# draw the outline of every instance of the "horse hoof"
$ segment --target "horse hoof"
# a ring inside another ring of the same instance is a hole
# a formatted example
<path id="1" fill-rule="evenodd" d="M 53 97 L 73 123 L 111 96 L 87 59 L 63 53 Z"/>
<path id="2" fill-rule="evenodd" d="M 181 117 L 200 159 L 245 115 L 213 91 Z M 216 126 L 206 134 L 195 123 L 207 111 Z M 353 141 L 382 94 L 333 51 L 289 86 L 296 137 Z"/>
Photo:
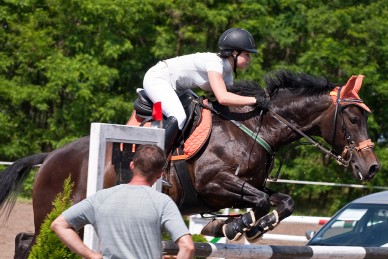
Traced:
<path id="1" fill-rule="evenodd" d="M 237 231 L 235 228 L 233 223 L 228 223 L 230 224 L 225 224 L 222 228 L 224 236 L 229 240 L 233 241 L 237 241 L 241 239 L 243 235 L 243 232 Z"/>
<path id="2" fill-rule="evenodd" d="M 28 258 L 29 248 L 31 245 L 33 238 L 35 234 L 33 233 L 25 233 L 24 232 L 17 234 L 17 236 L 15 238 L 15 248 L 14 259 L 23 259 Z"/>
<path id="3" fill-rule="evenodd" d="M 246 236 L 247 241 L 251 243 L 256 241 L 262 237 L 265 232 L 262 228 L 256 226 L 252 228 L 245 233 L 245 238 Z"/>
<path id="4" fill-rule="evenodd" d="M 205 226 L 204 226 L 200 233 L 203 235 L 217 237 L 224 237 L 224 235 L 222 229 L 225 224 L 225 221 L 223 220 L 215 219 L 211 221 Z"/>

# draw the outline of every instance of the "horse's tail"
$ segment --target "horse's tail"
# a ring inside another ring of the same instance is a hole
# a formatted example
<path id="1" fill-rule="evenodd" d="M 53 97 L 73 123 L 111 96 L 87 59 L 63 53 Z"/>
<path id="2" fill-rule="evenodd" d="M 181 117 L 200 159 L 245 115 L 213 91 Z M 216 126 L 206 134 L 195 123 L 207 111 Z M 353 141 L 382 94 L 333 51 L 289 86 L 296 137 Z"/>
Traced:
<path id="1" fill-rule="evenodd" d="M 39 153 L 41 154 L 36 154 L 26 157 L 19 159 L 5 169 L 4 171 L 0 172 L 0 216 L 5 214 L 7 219 L 12 209 L 15 204 L 16 199 L 21 189 L 23 182 L 27 177 L 29 173 L 33 166 L 43 163 L 43 162 L 49 153 Z"/>

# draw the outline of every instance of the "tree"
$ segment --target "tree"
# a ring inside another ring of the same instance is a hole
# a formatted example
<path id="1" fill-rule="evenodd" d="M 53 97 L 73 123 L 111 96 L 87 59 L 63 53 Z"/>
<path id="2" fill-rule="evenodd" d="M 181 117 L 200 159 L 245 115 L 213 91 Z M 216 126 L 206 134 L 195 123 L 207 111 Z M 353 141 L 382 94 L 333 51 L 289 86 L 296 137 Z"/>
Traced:
<path id="1" fill-rule="evenodd" d="M 41 226 L 40 233 L 37 238 L 35 243 L 32 248 L 28 258 L 31 259 L 62 258 L 66 258 L 70 259 L 72 258 L 76 259 L 81 258 L 67 248 L 50 228 L 52 222 L 64 211 L 72 205 L 71 194 L 74 185 L 71 181 L 71 175 L 64 181 L 64 188 L 63 192 L 58 194 L 53 203 L 54 208 L 47 216 L 44 222 Z"/>

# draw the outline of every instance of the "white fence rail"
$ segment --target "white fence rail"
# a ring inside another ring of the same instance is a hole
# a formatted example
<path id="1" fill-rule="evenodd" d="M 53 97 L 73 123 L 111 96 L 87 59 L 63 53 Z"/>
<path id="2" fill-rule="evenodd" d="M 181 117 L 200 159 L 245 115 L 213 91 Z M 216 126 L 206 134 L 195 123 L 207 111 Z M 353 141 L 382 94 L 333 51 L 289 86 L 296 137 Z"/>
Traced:
<path id="1" fill-rule="evenodd" d="M 388 190 L 388 186 L 369 186 L 358 184 L 347 184 L 339 183 L 323 182 L 309 181 L 289 180 L 283 179 L 279 179 L 276 181 L 269 179 L 268 178 L 268 182 L 279 183 L 289 183 L 293 184 L 312 185 L 319 185 L 328 186 L 343 187 L 362 188 L 368 188 L 377 189 Z"/>
<path id="2" fill-rule="evenodd" d="M 12 162 L 8 162 L 0 161 L 0 165 L 10 165 L 14 163 Z"/>
<path id="3" fill-rule="evenodd" d="M 388 186 L 370 186 L 358 184 L 349 184 L 337 183 L 325 182 L 307 181 L 293 180 L 279 179 L 276 181 L 274 181 L 270 179 L 266 181 L 273 183 L 287 183 L 292 184 L 311 185 L 316 185 L 329 186 L 342 187 L 361 188 L 368 188 L 375 189 L 388 190 Z M 14 162 L 10 162 L 0 161 L 0 165 L 12 165 L 13 163 Z"/>

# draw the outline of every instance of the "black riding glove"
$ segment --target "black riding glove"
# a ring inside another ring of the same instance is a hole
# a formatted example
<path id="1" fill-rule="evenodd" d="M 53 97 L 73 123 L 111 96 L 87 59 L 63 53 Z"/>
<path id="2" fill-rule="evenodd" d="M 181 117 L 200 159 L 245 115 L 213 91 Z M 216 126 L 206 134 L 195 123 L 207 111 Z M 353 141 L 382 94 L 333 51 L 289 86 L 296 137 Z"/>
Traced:
<path id="1" fill-rule="evenodd" d="M 257 107 L 261 109 L 262 110 L 267 111 L 269 107 L 270 103 L 270 98 L 266 96 L 262 96 L 260 93 L 255 96 L 256 100 L 255 107 Z"/>

